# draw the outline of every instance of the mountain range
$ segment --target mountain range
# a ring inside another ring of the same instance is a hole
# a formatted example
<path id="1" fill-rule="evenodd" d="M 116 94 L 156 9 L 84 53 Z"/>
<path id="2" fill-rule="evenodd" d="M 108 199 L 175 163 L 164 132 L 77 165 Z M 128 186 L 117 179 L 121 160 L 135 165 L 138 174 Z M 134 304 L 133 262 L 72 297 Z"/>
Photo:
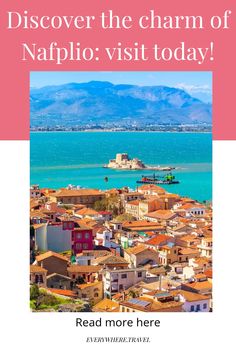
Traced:
<path id="1" fill-rule="evenodd" d="M 45 126 L 52 127 L 57 125 L 71 127 L 89 125 L 115 125 L 120 126 L 134 125 L 141 126 L 167 124 L 211 124 L 212 120 L 212 107 L 210 103 L 205 103 L 189 94 L 181 89 L 164 86 L 142 86 L 123 84 L 116 85 L 109 82 L 97 81 L 93 81 L 86 83 L 71 83 L 55 86 L 48 86 L 40 88 L 30 88 L 30 105 L 31 127 L 36 127 Z"/>

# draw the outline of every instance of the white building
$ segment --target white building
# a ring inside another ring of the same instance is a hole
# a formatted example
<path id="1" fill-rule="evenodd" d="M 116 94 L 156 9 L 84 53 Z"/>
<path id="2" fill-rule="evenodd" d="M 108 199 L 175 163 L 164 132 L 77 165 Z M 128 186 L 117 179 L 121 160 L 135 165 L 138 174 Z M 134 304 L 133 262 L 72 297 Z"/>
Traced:
<path id="1" fill-rule="evenodd" d="M 103 275 L 104 293 L 105 296 L 110 297 L 117 293 L 125 290 L 137 283 L 144 280 L 146 277 L 146 269 L 144 268 L 135 268 L 131 269 L 109 270 L 105 271 Z"/>

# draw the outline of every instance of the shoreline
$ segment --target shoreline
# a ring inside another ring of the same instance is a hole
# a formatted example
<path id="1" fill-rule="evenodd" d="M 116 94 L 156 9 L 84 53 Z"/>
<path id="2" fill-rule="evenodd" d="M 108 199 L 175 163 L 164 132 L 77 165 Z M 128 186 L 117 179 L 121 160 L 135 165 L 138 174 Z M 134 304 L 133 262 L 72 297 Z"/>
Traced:
<path id="1" fill-rule="evenodd" d="M 79 131 L 65 130 L 49 130 L 51 131 L 43 130 L 45 131 L 39 130 L 30 130 L 30 134 L 33 133 L 171 133 L 190 134 L 195 134 L 199 133 L 204 134 L 212 134 L 212 131 L 157 131 L 159 130 L 155 131 L 143 130 L 139 131 L 127 130 L 123 131 L 105 130 L 83 130 Z"/>

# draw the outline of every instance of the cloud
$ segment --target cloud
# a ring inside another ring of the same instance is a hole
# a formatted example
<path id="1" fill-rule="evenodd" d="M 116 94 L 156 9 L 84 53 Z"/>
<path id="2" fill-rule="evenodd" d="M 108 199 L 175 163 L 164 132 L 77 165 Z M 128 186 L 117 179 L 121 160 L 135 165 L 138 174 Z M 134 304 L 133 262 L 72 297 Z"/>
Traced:
<path id="1" fill-rule="evenodd" d="M 179 83 L 174 86 L 177 88 L 182 89 L 192 94 L 196 93 L 200 93 L 211 94 L 211 88 L 210 86 L 206 84 L 202 85 L 191 85 L 184 83 Z"/>

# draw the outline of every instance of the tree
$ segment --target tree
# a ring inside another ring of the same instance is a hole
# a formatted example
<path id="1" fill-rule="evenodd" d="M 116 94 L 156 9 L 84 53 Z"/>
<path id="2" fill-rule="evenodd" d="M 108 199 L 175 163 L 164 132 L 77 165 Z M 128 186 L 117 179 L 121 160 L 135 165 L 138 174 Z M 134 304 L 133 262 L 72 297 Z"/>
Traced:
<path id="1" fill-rule="evenodd" d="M 35 300 L 39 297 L 40 293 L 39 288 L 37 284 L 33 284 L 30 288 L 30 300 Z"/>
<path id="2" fill-rule="evenodd" d="M 124 213 L 122 214 L 121 214 L 116 217 L 116 221 L 120 222 L 129 221 L 134 221 L 135 219 L 132 215 Z"/>

